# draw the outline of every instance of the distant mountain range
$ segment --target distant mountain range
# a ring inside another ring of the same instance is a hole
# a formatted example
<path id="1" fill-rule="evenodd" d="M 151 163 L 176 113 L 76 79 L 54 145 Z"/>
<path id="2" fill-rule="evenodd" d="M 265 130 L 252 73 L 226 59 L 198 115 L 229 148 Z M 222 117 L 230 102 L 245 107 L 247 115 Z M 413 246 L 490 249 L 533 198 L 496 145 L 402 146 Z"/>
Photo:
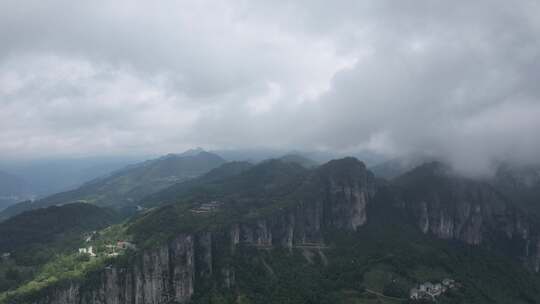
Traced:
<path id="1" fill-rule="evenodd" d="M 75 189 L 55 194 L 33 202 L 22 202 L 9 207 L 0 213 L 0 221 L 27 210 L 76 202 L 82 202 L 94 204 L 100 206 L 108 206 L 120 209 L 125 207 L 134 209 L 140 199 L 150 194 L 166 188 L 176 183 L 199 176 L 226 162 L 217 155 L 202 151 L 190 151 L 184 154 L 170 154 L 159 158 L 128 166 L 113 173 L 90 181 Z"/>

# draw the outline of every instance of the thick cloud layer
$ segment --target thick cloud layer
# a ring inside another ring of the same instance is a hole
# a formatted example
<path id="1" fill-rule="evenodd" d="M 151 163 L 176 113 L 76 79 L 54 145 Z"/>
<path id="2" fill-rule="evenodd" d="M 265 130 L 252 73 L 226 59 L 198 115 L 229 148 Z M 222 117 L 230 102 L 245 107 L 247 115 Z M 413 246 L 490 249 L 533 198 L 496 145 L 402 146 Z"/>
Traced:
<path id="1" fill-rule="evenodd" d="M 0 4 L 0 157 L 34 157 L 52 155 L 141 153 L 173 152 L 192 146 L 203 146 L 212 148 L 261 147 L 347 151 L 368 149 L 394 156 L 409 154 L 425 154 L 450 160 L 459 169 L 473 173 L 485 172 L 494 161 L 509 160 L 528 162 L 540 162 L 540 85 L 540 4 L 536 1 L 384 1 L 189 1 L 92 1 L 85 4 L 78 1 L 5 1 Z"/>

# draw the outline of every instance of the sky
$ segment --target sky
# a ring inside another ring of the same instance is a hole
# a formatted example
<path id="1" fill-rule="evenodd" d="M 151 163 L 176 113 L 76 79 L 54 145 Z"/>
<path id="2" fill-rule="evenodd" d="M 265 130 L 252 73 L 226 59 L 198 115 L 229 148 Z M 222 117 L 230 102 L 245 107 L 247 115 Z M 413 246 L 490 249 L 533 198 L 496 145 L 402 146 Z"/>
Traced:
<path id="1" fill-rule="evenodd" d="M 0 159 L 11 159 L 87 155 L 155 154 L 175 152 L 198 146 L 210 149 L 262 148 L 337 151 L 347 154 L 365 150 L 392 157 L 421 154 L 445 159 L 459 169 L 474 174 L 484 172 L 497 161 L 540 163 L 540 2 L 526 0 L 510 1 L 488 0 L 466 1 L 409 0 L 399 1 L 253 0 L 141 1 L 1 0 L 0 8 Z"/>

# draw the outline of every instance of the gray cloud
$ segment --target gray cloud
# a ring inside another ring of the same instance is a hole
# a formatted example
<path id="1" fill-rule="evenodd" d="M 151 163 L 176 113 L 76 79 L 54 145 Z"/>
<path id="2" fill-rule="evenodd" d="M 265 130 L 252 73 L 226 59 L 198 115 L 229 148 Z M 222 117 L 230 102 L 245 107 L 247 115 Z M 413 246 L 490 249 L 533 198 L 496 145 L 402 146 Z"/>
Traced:
<path id="1" fill-rule="evenodd" d="M 540 141 L 536 133 L 540 128 L 540 90 L 537 84 L 540 74 L 540 5 L 534 1 L 339 1 L 331 3 L 320 1 L 203 1 L 181 2 L 94 1 L 87 4 L 71 1 L 3 1 L 0 5 L 0 106 L 0 157 L 87 154 L 166 153 L 197 145 L 215 148 L 226 148 L 258 146 L 349 151 L 368 149 L 393 156 L 421 153 L 445 158 L 463 171 L 473 174 L 484 172 L 496 161 L 508 159 L 523 162 L 539 162 Z"/>

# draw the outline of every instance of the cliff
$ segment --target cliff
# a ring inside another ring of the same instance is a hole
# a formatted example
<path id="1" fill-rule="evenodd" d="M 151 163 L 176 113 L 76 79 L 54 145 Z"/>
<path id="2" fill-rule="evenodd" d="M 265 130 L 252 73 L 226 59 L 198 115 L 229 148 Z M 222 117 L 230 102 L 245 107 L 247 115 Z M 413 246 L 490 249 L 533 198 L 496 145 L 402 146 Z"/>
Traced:
<path id="1" fill-rule="evenodd" d="M 522 260 L 527 267 L 537 272 L 540 270 L 540 245 L 539 230 L 535 220 L 529 216 L 506 197 L 486 182 L 472 180 L 455 175 L 449 168 L 439 163 L 430 163 L 421 166 L 400 177 L 394 182 L 399 189 L 399 195 L 394 203 L 405 211 L 423 233 L 432 235 L 438 238 L 458 240 L 470 245 L 482 245 Z"/>
<path id="2" fill-rule="evenodd" d="M 271 212 L 254 212 L 254 207 L 216 228 L 184 230 L 176 233 L 173 238 L 161 245 L 138 252 L 131 262 L 123 265 L 111 265 L 82 282 L 72 282 L 68 285 L 53 287 L 43 291 L 44 296 L 32 303 L 41 304 L 89 304 L 186 303 L 198 292 L 202 292 L 215 288 L 235 288 L 237 280 L 233 256 L 242 248 L 267 249 L 279 247 L 287 249 L 318 250 L 329 245 L 333 240 L 325 239 L 326 231 L 338 229 L 352 231 L 357 231 L 369 221 L 384 222 L 384 214 L 371 217 L 370 206 L 380 204 L 395 207 L 421 232 L 440 239 L 455 240 L 473 246 L 483 246 L 520 260 L 530 269 L 538 272 L 540 268 L 540 240 L 536 223 L 488 184 L 456 176 L 447 168 L 439 164 L 429 164 L 418 168 L 398 178 L 391 184 L 377 183 L 372 173 L 367 170 L 364 164 L 351 157 L 330 162 L 310 172 L 292 193 L 286 194 L 287 204 L 269 203 L 261 208 Z M 175 219 L 177 215 L 171 215 L 171 209 L 164 209 L 168 219 L 155 218 L 150 220 L 167 226 L 171 218 Z M 272 179 L 265 179 L 264 183 L 276 188 L 278 184 Z M 252 189 L 270 189 L 262 185 L 254 185 Z M 185 207 L 183 212 L 193 216 Z M 266 171 L 273 164 L 265 164 Z M 253 171 L 246 176 L 253 177 Z"/>
<path id="3" fill-rule="evenodd" d="M 72 282 L 67 286 L 55 286 L 41 292 L 39 299 L 32 302 L 38 304 L 116 304 L 129 303 L 142 304 L 179 302 L 183 303 L 189 300 L 194 291 L 195 271 L 195 251 L 193 235 L 180 235 L 167 244 L 154 249 L 142 252 L 136 259 L 135 263 L 126 267 L 116 266 L 109 266 L 82 282 Z"/>
<path id="4" fill-rule="evenodd" d="M 78 283 L 73 282 L 66 286 L 52 287 L 42 292 L 44 296 L 32 303 L 41 304 L 135 304 L 140 303 L 151 304 L 177 302 L 184 303 L 188 301 L 197 289 L 210 284 L 217 284 L 222 287 L 233 287 L 235 283 L 235 266 L 228 263 L 226 257 L 234 254 L 239 246 L 259 248 L 283 247 L 289 249 L 297 247 L 318 249 L 326 244 L 322 232 L 328 228 L 337 228 L 354 230 L 366 223 L 367 217 L 366 208 L 375 194 L 375 183 L 372 174 L 367 171 L 364 164 L 354 159 L 345 159 L 328 163 L 310 175 L 294 194 L 295 204 L 277 209 L 269 215 L 253 219 L 245 219 L 224 227 L 218 231 L 201 231 L 194 233 L 181 233 L 164 245 L 139 252 L 132 262 L 125 266 L 111 265 L 100 271 L 90 278 Z"/>

